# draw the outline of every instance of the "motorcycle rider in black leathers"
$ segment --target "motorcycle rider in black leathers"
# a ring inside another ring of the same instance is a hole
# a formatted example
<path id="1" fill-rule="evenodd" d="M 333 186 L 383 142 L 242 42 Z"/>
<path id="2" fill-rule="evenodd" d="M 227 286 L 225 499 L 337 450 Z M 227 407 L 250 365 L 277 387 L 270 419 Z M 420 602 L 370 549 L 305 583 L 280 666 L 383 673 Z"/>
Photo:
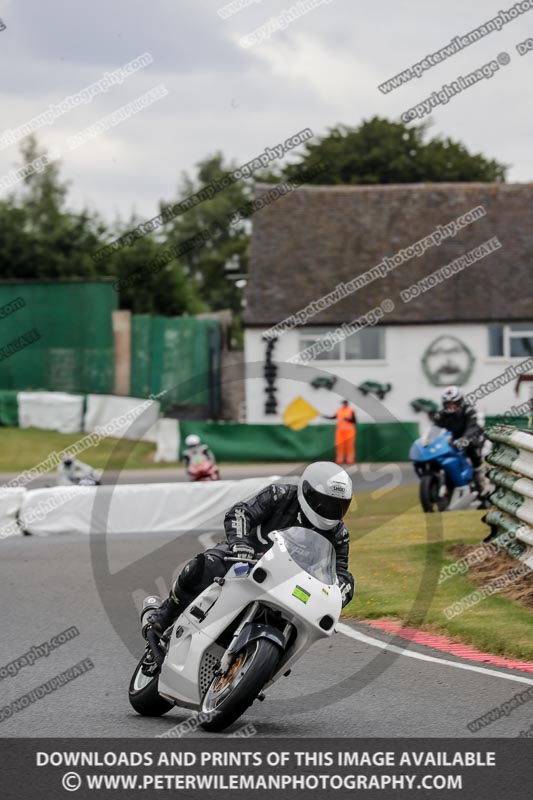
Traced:
<path id="1" fill-rule="evenodd" d="M 483 430 L 480 426 L 475 408 L 465 401 L 462 391 L 457 386 L 449 386 L 442 392 L 442 409 L 432 415 L 432 421 L 438 426 L 446 429 L 452 433 L 452 444 L 459 450 L 463 451 L 470 460 L 474 470 L 474 479 L 480 495 L 484 496 L 490 491 L 482 462 L 482 450 L 484 438 Z"/>
<path id="2" fill-rule="evenodd" d="M 352 497 L 352 481 L 344 469 L 331 462 L 317 462 L 308 466 L 300 477 L 298 486 L 287 484 L 271 484 L 250 500 L 237 503 L 226 513 L 224 523 L 226 542 L 222 542 L 193 558 L 184 568 L 173 585 L 168 598 L 148 616 L 144 632 L 150 626 L 161 636 L 199 593 L 209 586 L 215 578 L 224 576 L 230 565 L 224 558 L 230 556 L 245 560 L 260 557 L 273 544 L 265 535 L 272 531 L 297 526 L 313 529 L 330 541 L 336 552 L 337 581 L 342 593 L 343 607 L 351 601 L 354 591 L 354 580 L 348 568 L 349 533 L 342 521 L 349 507 Z"/>

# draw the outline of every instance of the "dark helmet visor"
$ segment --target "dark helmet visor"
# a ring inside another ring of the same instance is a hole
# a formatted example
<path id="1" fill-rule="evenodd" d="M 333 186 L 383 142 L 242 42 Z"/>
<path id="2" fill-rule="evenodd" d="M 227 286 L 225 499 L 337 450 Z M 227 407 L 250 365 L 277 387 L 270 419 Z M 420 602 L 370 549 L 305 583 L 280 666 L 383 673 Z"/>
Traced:
<path id="1" fill-rule="evenodd" d="M 351 503 L 351 499 L 333 497 L 322 493 L 314 489 L 308 481 L 304 481 L 302 487 L 303 496 L 314 512 L 329 520 L 341 520 L 345 515 Z"/>
<path id="2" fill-rule="evenodd" d="M 443 405 L 444 411 L 452 413 L 461 410 L 463 404 L 461 400 L 450 400 L 448 401 L 444 401 Z"/>

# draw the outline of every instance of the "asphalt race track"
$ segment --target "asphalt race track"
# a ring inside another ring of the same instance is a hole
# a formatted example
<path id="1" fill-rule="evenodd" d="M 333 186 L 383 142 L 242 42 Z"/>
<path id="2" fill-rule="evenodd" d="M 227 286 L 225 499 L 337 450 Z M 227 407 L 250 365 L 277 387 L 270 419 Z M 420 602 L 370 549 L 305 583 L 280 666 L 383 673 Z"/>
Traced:
<path id="1" fill-rule="evenodd" d="M 176 468 L 168 467 L 104 472 L 102 479 L 102 484 L 171 483 L 188 481 L 184 468 L 180 466 Z M 252 477 L 285 476 L 294 480 L 303 470 L 307 464 L 286 463 L 244 464 L 225 464 L 220 468 L 222 480 L 238 480 Z M 411 463 L 400 464 L 364 464 L 348 469 L 354 485 L 354 491 L 369 491 L 379 487 L 378 475 L 396 469 L 401 483 L 410 483 L 417 480 Z M 50 473 L 28 482 L 27 489 L 33 489 L 56 485 L 55 474 Z M 19 473 L 0 473 L 0 485 L 17 477 Z"/>
<path id="2" fill-rule="evenodd" d="M 85 658 L 91 658 L 94 668 L 0 722 L 0 736 L 139 737 L 160 735 L 188 717 L 190 712 L 175 710 L 159 719 L 140 718 L 129 706 L 126 688 L 142 647 L 136 605 L 144 594 L 166 591 L 173 565 L 177 568 L 199 548 L 198 536 L 118 535 L 107 541 L 103 538 L 66 535 L 49 538 L 15 536 L 1 543 L 3 616 L 0 661 L 2 708 Z M 469 733 L 467 723 L 533 685 L 533 675 L 471 663 L 471 671 L 453 666 L 470 663 L 427 648 L 396 641 L 403 652 L 392 652 L 377 646 L 388 638 L 363 625 L 351 624 L 318 645 L 297 665 L 291 677 L 271 688 L 264 703 L 256 702 L 232 729 L 252 722 L 260 736 L 289 737 L 471 737 L 516 736 L 531 725 L 531 709 L 528 702 L 476 734 Z M 1 667 L 72 626 L 77 626 L 80 635 L 10 676 Z M 434 656 L 439 662 L 411 657 L 417 653 Z M 212 537 L 202 536 L 200 546 L 209 545 Z M 351 638 L 346 632 L 371 638 Z"/>

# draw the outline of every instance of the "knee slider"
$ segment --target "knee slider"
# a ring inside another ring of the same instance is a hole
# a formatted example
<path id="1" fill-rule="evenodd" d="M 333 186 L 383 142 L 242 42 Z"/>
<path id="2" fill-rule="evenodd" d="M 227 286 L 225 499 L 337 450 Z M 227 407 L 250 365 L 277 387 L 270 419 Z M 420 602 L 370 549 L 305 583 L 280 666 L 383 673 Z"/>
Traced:
<path id="1" fill-rule="evenodd" d="M 189 592 L 194 591 L 200 582 L 203 574 L 205 563 L 205 558 L 203 552 L 190 560 L 179 575 L 174 588 L 174 591 L 179 594 L 179 589 Z"/>
<path id="2" fill-rule="evenodd" d="M 228 568 L 222 553 L 209 553 L 209 550 L 205 556 L 206 560 L 206 572 L 207 570 L 212 581 L 215 577 L 223 577 L 226 573 Z"/>

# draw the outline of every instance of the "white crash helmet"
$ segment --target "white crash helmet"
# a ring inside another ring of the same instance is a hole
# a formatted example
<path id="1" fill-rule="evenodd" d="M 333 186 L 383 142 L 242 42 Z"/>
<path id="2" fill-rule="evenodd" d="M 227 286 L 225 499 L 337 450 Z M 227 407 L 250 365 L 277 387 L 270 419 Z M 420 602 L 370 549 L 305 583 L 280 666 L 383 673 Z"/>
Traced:
<path id="1" fill-rule="evenodd" d="M 188 447 L 193 447 L 197 446 L 201 444 L 201 440 L 199 436 L 195 434 L 191 434 L 186 437 L 185 441 L 185 445 Z"/>
<path id="2" fill-rule="evenodd" d="M 340 466 L 332 462 L 317 462 L 308 466 L 301 475 L 298 486 L 298 498 L 300 506 L 305 516 L 313 526 L 321 530 L 330 530 L 336 527 L 344 517 L 350 505 L 352 498 L 352 482 L 347 472 Z"/>
<path id="3" fill-rule="evenodd" d="M 456 386 L 449 386 L 444 389 L 441 396 L 443 409 L 446 412 L 452 413 L 459 410 L 464 405 L 464 397 L 462 391 Z"/>

